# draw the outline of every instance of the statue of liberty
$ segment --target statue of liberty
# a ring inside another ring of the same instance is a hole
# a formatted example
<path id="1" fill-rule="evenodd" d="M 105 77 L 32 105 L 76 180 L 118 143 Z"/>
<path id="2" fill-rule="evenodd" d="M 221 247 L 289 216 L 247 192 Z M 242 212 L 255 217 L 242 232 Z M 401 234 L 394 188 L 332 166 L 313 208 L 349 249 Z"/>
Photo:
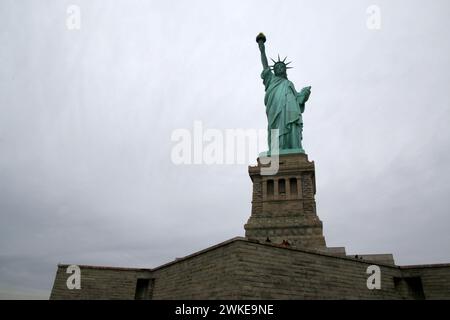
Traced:
<path id="1" fill-rule="evenodd" d="M 271 59 L 274 64 L 269 67 L 265 49 L 266 37 L 261 32 L 256 38 L 261 54 L 261 58 L 263 69 L 261 76 L 265 87 L 265 98 L 266 112 L 268 120 L 268 131 L 269 153 L 276 153 L 276 137 L 270 136 L 274 129 L 278 129 L 278 146 L 280 154 L 289 153 L 305 153 L 302 144 L 302 131 L 303 127 L 302 114 L 305 108 L 305 104 L 309 97 L 311 87 L 305 87 L 299 92 L 297 92 L 292 82 L 287 79 L 287 71 L 289 62 L 285 63 L 286 59 L 281 60 L 278 54 L 278 61 Z"/>

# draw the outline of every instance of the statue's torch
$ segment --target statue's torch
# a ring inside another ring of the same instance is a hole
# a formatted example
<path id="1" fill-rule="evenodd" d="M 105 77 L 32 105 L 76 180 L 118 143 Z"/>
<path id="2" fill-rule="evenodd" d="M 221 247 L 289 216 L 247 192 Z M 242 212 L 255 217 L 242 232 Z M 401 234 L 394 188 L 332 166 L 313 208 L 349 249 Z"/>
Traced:
<path id="1" fill-rule="evenodd" d="M 266 38 L 264 34 L 262 32 L 258 34 L 256 38 L 256 41 L 259 45 L 260 43 L 264 43 L 266 42 Z"/>

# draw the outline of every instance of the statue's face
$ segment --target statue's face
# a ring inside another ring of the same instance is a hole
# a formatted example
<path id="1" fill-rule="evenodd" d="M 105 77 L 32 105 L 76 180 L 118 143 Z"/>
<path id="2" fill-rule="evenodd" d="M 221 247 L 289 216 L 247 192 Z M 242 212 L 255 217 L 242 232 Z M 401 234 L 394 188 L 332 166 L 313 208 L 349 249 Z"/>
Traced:
<path id="1" fill-rule="evenodd" d="M 286 66 L 282 63 L 278 63 L 274 65 L 274 74 L 277 76 L 286 76 Z"/>

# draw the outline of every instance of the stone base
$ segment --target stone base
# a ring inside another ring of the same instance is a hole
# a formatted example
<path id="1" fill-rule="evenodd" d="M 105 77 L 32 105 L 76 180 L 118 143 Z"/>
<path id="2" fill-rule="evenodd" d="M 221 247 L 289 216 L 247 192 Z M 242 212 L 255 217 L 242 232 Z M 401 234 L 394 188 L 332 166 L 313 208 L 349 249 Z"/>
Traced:
<path id="1" fill-rule="evenodd" d="M 273 156 L 291 154 L 305 154 L 305 153 L 304 149 L 296 148 L 294 149 L 283 149 L 278 151 L 280 152 L 276 153 L 275 153 L 268 151 L 263 152 L 259 154 L 259 157 L 269 157 L 273 155 Z"/>
<path id="2" fill-rule="evenodd" d="M 246 238 L 250 240 L 255 240 L 259 242 L 268 242 L 276 244 L 283 244 L 283 241 L 287 241 L 288 245 L 299 248 L 316 249 L 326 248 L 326 244 L 322 229 L 322 223 L 319 221 L 307 224 L 304 222 L 293 225 L 287 222 L 282 225 L 278 225 L 270 218 L 250 218 L 244 227 L 246 231 Z"/>
<path id="3" fill-rule="evenodd" d="M 411 266 L 396 266 L 379 261 L 374 264 L 379 266 L 382 277 L 380 289 L 370 291 L 367 287 L 367 268 L 374 263 L 354 257 L 346 257 L 344 248 L 330 248 L 325 252 L 321 252 L 250 241 L 242 238 L 234 238 L 153 268 L 128 268 L 89 266 L 79 265 L 81 272 L 81 290 L 68 290 L 67 281 L 70 276 L 67 272 L 68 264 L 58 266 L 51 294 L 49 299 L 90 299 L 151 299 L 160 300 L 175 299 L 179 300 L 206 299 L 236 300 L 257 299 L 263 300 L 272 299 L 344 299 L 349 300 L 362 299 L 366 300 L 381 299 L 450 299 L 450 264 L 443 264 Z"/>
<path id="4" fill-rule="evenodd" d="M 315 195 L 315 174 L 314 163 L 309 161 L 306 154 L 297 152 L 279 154 L 279 168 L 277 173 L 273 175 L 261 175 L 261 168 L 265 167 L 258 157 L 258 165 L 249 167 L 249 173 L 253 183 L 253 190 L 252 213 L 245 227 L 246 233 L 246 238 L 263 242 L 289 245 L 301 248 L 314 249 L 321 249 L 327 247 L 323 236 L 322 223 L 316 214 Z"/>

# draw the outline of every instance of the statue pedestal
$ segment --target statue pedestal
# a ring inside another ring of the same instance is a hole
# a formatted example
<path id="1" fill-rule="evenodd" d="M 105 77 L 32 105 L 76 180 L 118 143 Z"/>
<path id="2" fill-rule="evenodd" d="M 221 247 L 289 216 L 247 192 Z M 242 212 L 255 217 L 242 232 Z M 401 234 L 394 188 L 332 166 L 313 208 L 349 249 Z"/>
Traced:
<path id="1" fill-rule="evenodd" d="M 296 149 L 280 149 L 278 155 L 295 154 L 305 154 L 304 149 L 294 148 Z M 271 156 L 271 155 L 270 151 L 266 151 L 259 154 L 259 157 L 266 157 Z M 278 154 L 274 154 L 275 157 Z"/>
<path id="2" fill-rule="evenodd" d="M 315 194 L 316 190 L 315 183 L 315 171 L 314 162 L 310 161 L 305 153 L 279 154 L 279 171 L 273 175 L 261 175 L 261 168 L 265 167 L 258 157 L 258 166 L 249 166 L 249 174 L 253 184 L 252 209 L 251 215 L 245 227 L 245 234 L 246 238 L 264 242 L 268 239 L 271 243 L 282 244 L 285 240 L 292 246 L 310 249 L 325 249 L 326 245 L 322 229 L 322 224 L 316 213 Z"/>

